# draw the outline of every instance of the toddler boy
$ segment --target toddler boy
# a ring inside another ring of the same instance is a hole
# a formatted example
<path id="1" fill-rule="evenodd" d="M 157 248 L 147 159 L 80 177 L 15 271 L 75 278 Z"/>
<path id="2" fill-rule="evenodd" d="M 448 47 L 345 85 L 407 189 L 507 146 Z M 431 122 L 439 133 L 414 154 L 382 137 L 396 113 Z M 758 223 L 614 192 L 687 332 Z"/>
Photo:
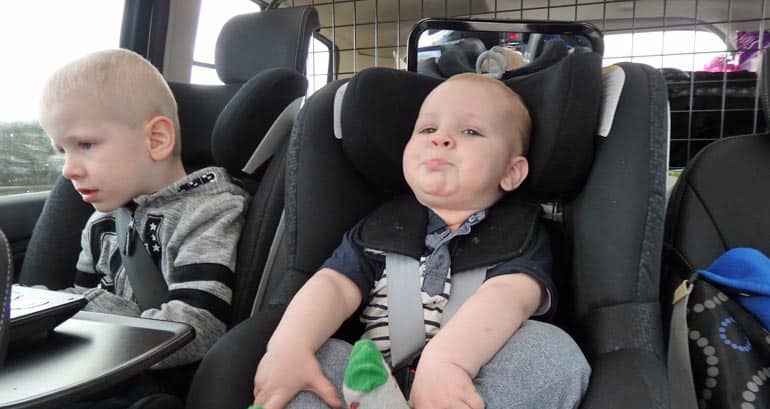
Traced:
<path id="1" fill-rule="evenodd" d="M 176 103 L 169 87 L 158 70 L 142 57 L 132 51 L 117 49 L 92 53 L 69 63 L 54 73 L 45 84 L 40 106 L 40 122 L 58 151 L 66 156 L 61 174 L 70 181 L 83 200 L 96 208 L 83 231 L 73 291 L 84 294 L 89 301 L 86 310 L 188 323 L 194 328 L 196 335 L 193 341 L 160 363 L 157 367 L 174 367 L 199 361 L 214 342 L 225 332 L 230 310 L 236 249 L 247 205 L 247 193 L 232 182 L 223 168 L 209 167 L 187 174 L 181 159 L 181 137 Z M 146 250 L 168 286 L 168 299 L 159 305 L 143 309 L 136 303 L 136 283 L 129 283 L 118 247 L 116 211 L 125 206 L 131 213 L 129 232 L 135 232 L 136 239 L 127 239 L 134 252 Z"/>

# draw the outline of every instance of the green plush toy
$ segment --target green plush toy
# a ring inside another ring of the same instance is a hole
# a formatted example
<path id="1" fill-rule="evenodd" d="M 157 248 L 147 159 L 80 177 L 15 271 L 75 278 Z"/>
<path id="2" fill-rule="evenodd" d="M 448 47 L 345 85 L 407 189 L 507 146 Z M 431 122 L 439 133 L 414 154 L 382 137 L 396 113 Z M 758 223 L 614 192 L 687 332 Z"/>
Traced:
<path id="1" fill-rule="evenodd" d="M 347 409 L 410 409 L 389 369 L 380 352 L 371 340 L 366 339 L 357 341 L 352 350 L 344 376 L 343 395 L 347 405 Z M 251 405 L 246 409 L 263 409 L 262 406 Z"/>
<path id="2" fill-rule="evenodd" d="M 387 365 L 372 340 L 365 339 L 357 341 L 351 353 L 344 377 L 343 395 L 349 409 L 410 409 L 395 380 L 391 375 Z"/>

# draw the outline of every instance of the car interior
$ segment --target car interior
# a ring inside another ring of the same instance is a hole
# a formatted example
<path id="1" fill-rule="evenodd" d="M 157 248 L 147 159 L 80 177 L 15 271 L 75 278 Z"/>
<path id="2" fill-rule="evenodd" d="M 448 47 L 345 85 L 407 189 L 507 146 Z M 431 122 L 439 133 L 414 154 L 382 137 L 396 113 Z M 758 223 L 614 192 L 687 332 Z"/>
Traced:
<path id="1" fill-rule="evenodd" d="M 189 171 L 213 165 L 224 167 L 252 196 L 238 248 L 229 329 L 200 362 L 166 376 L 180 376 L 177 389 L 143 398 L 130 408 L 247 408 L 253 401 L 253 377 L 268 342 L 290 300 L 338 245 L 343 234 L 366 215 L 409 192 L 401 170 L 401 156 L 424 97 L 452 74 L 487 71 L 520 94 L 534 122 L 529 177 L 513 196 L 536 202 L 543 209 L 538 218 L 548 229 L 560 302 L 553 322 L 575 339 L 591 365 L 591 379 L 579 408 L 680 408 L 678 400 L 669 398 L 683 387 L 695 395 L 699 407 L 709 407 L 709 388 L 683 385 L 669 373 L 669 328 L 675 289 L 732 247 L 750 247 L 770 255 L 768 196 L 770 144 L 766 130 L 770 117 L 770 59 L 766 4 L 748 0 L 731 2 L 678 0 L 579 3 L 567 2 L 452 1 L 436 2 L 253 0 L 261 11 L 227 16 L 218 30 L 213 62 L 206 66 L 216 71 L 217 86 L 175 78 L 178 67 L 156 38 L 177 35 L 156 25 L 180 4 L 172 0 L 128 5 L 149 12 L 144 34 L 121 37 L 121 46 L 142 52 L 165 73 L 179 106 L 184 162 Z M 93 209 L 60 174 L 45 193 L 27 193 L 0 203 L 0 212 L 35 221 L 30 231 L 0 215 L 0 368 L 20 353 L 8 348 L 11 284 L 62 289 L 72 287 L 82 230 Z M 725 41 L 727 50 L 697 49 L 697 37 L 677 40 L 692 47 L 684 51 L 646 51 L 644 41 L 668 44 L 667 33 L 681 30 L 709 32 Z M 360 336 L 362 325 L 354 315 L 333 335 L 352 343 Z M 684 55 L 710 59 L 702 69 L 694 59 L 688 69 L 654 65 Z M 611 35 L 631 35 L 627 55 L 617 52 Z M 313 62 L 317 44 L 322 44 L 329 61 Z M 633 34 L 664 33 L 652 40 L 634 40 Z M 498 46 L 515 51 L 516 59 L 499 53 Z M 64 395 L 57 404 L 72 401 Z"/>

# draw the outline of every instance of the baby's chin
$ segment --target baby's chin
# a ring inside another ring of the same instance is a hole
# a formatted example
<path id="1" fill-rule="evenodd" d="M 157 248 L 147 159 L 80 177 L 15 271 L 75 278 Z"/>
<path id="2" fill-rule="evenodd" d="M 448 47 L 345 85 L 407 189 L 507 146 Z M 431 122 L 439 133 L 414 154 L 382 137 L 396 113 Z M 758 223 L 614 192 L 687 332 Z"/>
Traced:
<path id="1" fill-rule="evenodd" d="M 499 200 L 500 196 L 485 198 L 481 197 L 461 198 L 453 195 L 439 194 L 435 194 L 427 192 L 415 192 L 415 196 L 420 204 L 434 210 L 438 209 L 450 211 L 468 211 L 473 210 L 477 211 L 491 207 L 495 203 Z"/>

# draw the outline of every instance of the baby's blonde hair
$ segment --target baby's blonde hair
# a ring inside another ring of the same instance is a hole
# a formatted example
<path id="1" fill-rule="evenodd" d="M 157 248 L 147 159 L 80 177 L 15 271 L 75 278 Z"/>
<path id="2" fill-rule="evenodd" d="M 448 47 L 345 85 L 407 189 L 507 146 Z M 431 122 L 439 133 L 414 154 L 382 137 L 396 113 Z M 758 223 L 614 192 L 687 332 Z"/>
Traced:
<path id="1" fill-rule="evenodd" d="M 56 71 L 45 83 L 40 101 L 41 118 L 51 104 L 66 102 L 68 98 L 90 98 L 103 109 L 110 119 L 135 127 L 142 126 L 155 116 L 163 116 L 172 121 L 176 136 L 173 154 L 179 157 L 181 150 L 181 141 L 177 105 L 171 90 L 160 72 L 147 60 L 135 52 L 123 49 L 112 49 L 91 53 L 70 62 Z"/>
<path id="2" fill-rule="evenodd" d="M 510 103 L 512 118 L 512 124 L 516 129 L 518 135 L 521 142 L 522 155 L 526 155 L 529 149 L 532 124 L 531 123 L 531 117 L 527 108 L 519 94 L 514 91 L 500 80 L 492 78 L 482 74 L 472 73 L 462 73 L 450 77 L 446 82 L 453 81 L 466 81 L 489 85 L 500 91 L 504 99 L 497 103 Z"/>

